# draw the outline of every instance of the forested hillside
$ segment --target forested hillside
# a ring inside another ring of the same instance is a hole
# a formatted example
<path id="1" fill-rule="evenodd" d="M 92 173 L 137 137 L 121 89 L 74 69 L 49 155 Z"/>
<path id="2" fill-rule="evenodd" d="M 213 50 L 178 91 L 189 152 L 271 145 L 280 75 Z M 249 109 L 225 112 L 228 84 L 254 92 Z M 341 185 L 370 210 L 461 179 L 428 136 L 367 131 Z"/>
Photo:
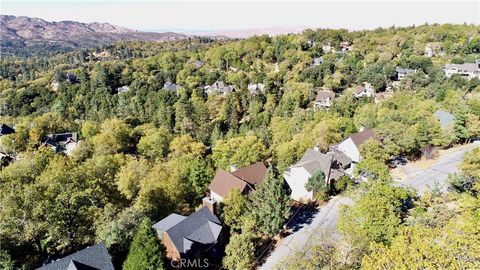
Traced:
<path id="1" fill-rule="evenodd" d="M 123 264 L 135 231 L 145 217 L 155 222 L 172 213 L 191 214 L 198 206 L 217 168 L 228 169 L 231 165 L 246 166 L 262 160 L 269 164 L 269 179 L 281 179 L 281 173 L 301 158 L 306 149 L 318 146 L 323 150 L 363 128 L 374 128 L 382 139 L 382 145 L 373 145 L 357 168 L 358 174 L 367 175 L 374 181 L 360 209 L 352 210 L 341 226 L 346 233 L 355 229 L 355 217 L 375 205 L 391 202 L 392 215 L 373 224 L 382 227 L 358 235 L 355 257 L 328 269 L 348 268 L 385 269 L 374 265 L 379 262 L 388 269 L 402 268 L 395 261 L 397 252 L 407 253 L 404 246 L 441 235 L 445 241 L 457 241 L 460 246 L 466 238 L 456 238 L 454 220 L 462 220 L 461 226 L 472 238 L 480 234 L 472 222 L 478 222 L 478 167 L 470 177 L 477 187 L 464 191 L 457 189 L 461 203 L 457 212 L 438 209 L 442 216 L 449 214 L 452 219 L 430 226 L 432 218 L 423 213 L 427 207 L 440 208 L 445 199 L 433 195 L 420 206 L 406 205 L 406 201 L 416 200 L 410 191 L 385 185 L 390 179 L 385 161 L 393 157 L 404 156 L 414 159 L 429 154 L 433 149 L 446 148 L 480 136 L 480 80 L 445 76 L 443 65 L 451 63 L 473 63 L 480 58 L 480 27 L 469 25 L 424 25 L 415 27 L 380 29 L 370 31 L 308 30 L 301 34 L 272 37 L 264 36 L 232 41 L 216 41 L 195 38 L 165 43 L 141 42 L 123 42 L 87 50 L 80 50 L 47 57 L 37 56 L 24 59 L 4 56 L 0 61 L 0 122 L 15 128 L 15 133 L 0 137 L 1 150 L 16 160 L 0 168 L 0 264 L 30 269 L 40 266 L 50 254 L 64 255 L 101 241 L 105 242 L 116 266 Z M 241 202 L 231 199 L 240 209 L 225 210 L 226 222 L 236 234 L 231 243 L 240 247 L 247 254 L 234 254 L 227 249 L 224 264 L 229 269 L 235 269 L 235 263 L 249 269 L 258 255 L 253 243 L 274 235 L 281 226 L 277 221 L 265 221 L 265 215 L 247 216 L 247 211 L 271 212 L 268 206 Z M 71 155 L 55 154 L 41 143 L 47 134 L 77 132 L 80 140 Z M 314 109 L 313 102 L 320 87 L 335 92 L 335 101 L 329 110 Z M 456 116 L 453 128 L 443 130 L 433 113 L 440 108 Z M 233 86 L 234 92 L 206 94 L 204 86 L 218 81 Z M 356 86 L 366 82 L 372 85 L 376 95 L 368 98 L 356 98 L 353 93 Z M 396 67 L 416 70 L 400 81 L 397 77 Z M 434 43 L 441 52 L 431 57 L 425 56 L 425 47 Z M 435 256 L 436 249 L 422 246 L 425 257 Z M 250 91 L 249 84 L 264 84 L 263 91 Z M 263 192 L 256 192 L 251 200 L 267 200 Z M 460 177 L 470 174 L 468 159 Z M 237 219 L 228 220 L 228 211 L 235 211 Z M 174 83 L 180 87 L 170 90 L 167 83 Z M 397 225 L 405 223 L 410 226 L 401 230 Z M 321 63 L 314 65 L 314 59 L 321 57 Z M 325 50 L 326 43 L 336 51 Z M 472 157 L 478 164 L 478 152 Z M 410 208 L 414 213 L 406 218 Z"/>

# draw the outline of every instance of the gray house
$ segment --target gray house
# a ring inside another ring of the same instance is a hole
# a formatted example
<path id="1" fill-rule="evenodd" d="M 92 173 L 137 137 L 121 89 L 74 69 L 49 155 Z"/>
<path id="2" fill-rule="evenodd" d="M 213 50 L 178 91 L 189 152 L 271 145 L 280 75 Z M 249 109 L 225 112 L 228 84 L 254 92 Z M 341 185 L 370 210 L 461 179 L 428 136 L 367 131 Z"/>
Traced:
<path id="1" fill-rule="evenodd" d="M 42 142 L 42 146 L 46 146 L 51 148 L 53 151 L 58 152 L 63 152 L 69 156 L 72 152 L 77 146 L 79 140 L 78 139 L 78 134 L 76 133 L 59 133 L 57 134 L 50 134 L 45 137 Z"/>
<path id="2" fill-rule="evenodd" d="M 396 70 L 397 80 L 401 80 L 407 76 L 408 75 L 416 73 L 417 71 L 416 69 L 412 69 L 397 67 Z"/>
<path id="3" fill-rule="evenodd" d="M 92 246 L 86 248 L 70 255 L 57 260 L 47 264 L 37 269 L 38 270 L 114 270 L 111 258 L 106 247 L 104 243 L 99 243 L 99 244 Z"/>
<path id="4" fill-rule="evenodd" d="M 215 214 L 216 203 L 204 197 L 204 206 L 199 210 L 189 216 L 185 216 L 176 214 L 172 214 L 163 219 L 152 226 L 157 232 L 159 238 L 166 249 L 166 257 L 172 260 L 179 260 L 183 258 L 195 258 L 201 256 L 215 256 L 221 246 L 222 240 L 222 226 L 220 221 Z"/>
<path id="5" fill-rule="evenodd" d="M 230 85 L 225 84 L 223 81 L 217 81 L 211 85 L 208 85 L 204 87 L 205 92 L 209 95 L 216 93 L 223 95 L 225 95 L 234 91 L 234 87 Z"/>

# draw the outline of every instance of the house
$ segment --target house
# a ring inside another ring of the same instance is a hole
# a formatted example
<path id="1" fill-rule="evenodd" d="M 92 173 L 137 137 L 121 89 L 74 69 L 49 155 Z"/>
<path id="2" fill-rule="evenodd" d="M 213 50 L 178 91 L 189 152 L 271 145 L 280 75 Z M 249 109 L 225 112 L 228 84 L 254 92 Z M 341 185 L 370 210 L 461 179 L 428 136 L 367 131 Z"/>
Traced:
<path id="1" fill-rule="evenodd" d="M 231 167 L 231 173 L 221 169 L 218 169 L 213 179 L 208 188 L 209 190 L 209 198 L 217 202 L 222 202 L 232 189 L 238 189 L 243 194 L 247 194 L 254 190 L 262 182 L 265 177 L 267 169 L 263 162 L 258 162 L 243 168 L 238 169 L 234 166 Z"/>
<path id="2" fill-rule="evenodd" d="M 322 50 L 324 53 L 328 53 L 334 51 L 334 50 L 331 45 L 330 43 L 327 43 L 322 45 Z"/>
<path id="3" fill-rule="evenodd" d="M 293 200 L 300 201 L 307 201 L 313 199 L 313 191 L 308 191 L 305 187 L 309 178 L 319 171 L 322 171 L 325 177 L 325 182 L 330 183 L 338 179 L 345 174 L 345 170 L 350 167 L 351 161 L 344 153 L 337 151 L 329 151 L 328 153 L 324 154 L 319 151 L 318 146 L 313 149 L 308 149 L 298 163 L 297 163 L 284 172 L 283 176 L 292 191 L 290 196 Z"/>
<path id="4" fill-rule="evenodd" d="M 443 49 L 442 44 L 441 42 L 430 42 L 432 43 L 427 43 L 424 50 L 424 54 L 428 57 L 432 57 L 438 55 L 443 55 L 444 53 Z"/>
<path id="5" fill-rule="evenodd" d="M 446 111 L 442 110 L 438 110 L 434 112 L 434 115 L 438 120 L 442 129 L 446 129 L 452 127 L 453 127 L 453 125 L 455 120 L 455 116 L 452 114 Z"/>
<path id="6" fill-rule="evenodd" d="M 444 70 L 446 77 L 450 78 L 453 75 L 457 74 L 466 79 L 479 78 L 480 80 L 480 60 L 475 63 L 453 64 L 449 64 L 445 65 Z"/>
<path id="7" fill-rule="evenodd" d="M 6 135 L 10 134 L 15 133 L 15 130 L 11 127 L 10 127 L 7 125 L 2 123 L 1 125 L 0 123 L 0 137 L 4 135 Z"/>
<path id="8" fill-rule="evenodd" d="M 345 42 L 341 42 L 340 45 L 340 49 L 342 52 L 346 52 L 351 50 L 352 48 L 351 44 L 349 42 L 343 41 Z"/>
<path id="9" fill-rule="evenodd" d="M 408 75 L 416 73 L 417 71 L 416 69 L 412 69 L 397 67 L 396 70 L 397 80 L 401 80 L 405 78 Z"/>
<path id="10" fill-rule="evenodd" d="M 170 91 L 177 92 L 178 92 L 179 89 L 180 91 L 181 86 L 177 85 L 178 84 L 173 83 L 170 81 L 167 82 L 166 81 L 163 87 L 163 89 Z"/>
<path id="11" fill-rule="evenodd" d="M 4 167 L 9 165 L 15 158 L 12 156 L 4 152 L 0 149 L 0 169 Z"/>
<path id="12" fill-rule="evenodd" d="M 104 243 L 99 243 L 99 244 L 92 246 L 86 248 L 70 255 L 57 260 L 47 264 L 37 269 L 38 270 L 105 270 L 114 270 L 114 267 L 112 263 L 111 258 L 106 247 Z"/>
<path id="13" fill-rule="evenodd" d="M 260 83 L 252 84 L 251 82 L 249 85 L 248 83 L 248 88 L 249 92 L 253 95 L 257 95 L 259 93 L 264 93 L 264 85 Z"/>
<path id="14" fill-rule="evenodd" d="M 374 92 L 373 87 L 368 83 L 364 83 L 362 87 L 362 85 L 358 85 L 353 88 L 354 96 L 357 98 L 369 97 L 373 96 Z"/>
<path id="15" fill-rule="evenodd" d="M 211 85 L 208 85 L 204 87 L 205 92 L 209 95 L 214 93 L 218 93 L 222 95 L 225 95 L 234 91 L 234 87 L 230 85 L 225 84 L 223 81 L 217 81 Z"/>
<path id="16" fill-rule="evenodd" d="M 50 88 L 53 92 L 57 92 L 58 88 L 60 85 L 60 84 L 57 80 L 53 80 L 50 84 Z"/>
<path id="17" fill-rule="evenodd" d="M 53 151 L 58 152 L 62 152 L 68 155 L 70 155 L 75 148 L 77 147 L 78 143 L 78 134 L 76 133 L 59 133 L 57 134 L 50 134 L 45 137 L 42 143 L 43 147 L 44 146 L 50 147 Z"/>
<path id="18" fill-rule="evenodd" d="M 193 63 L 196 68 L 200 68 L 203 67 L 204 64 L 205 63 L 199 60 L 195 60 Z"/>
<path id="19" fill-rule="evenodd" d="M 66 81 L 69 83 L 75 83 L 77 82 L 77 78 L 75 74 L 71 73 L 67 73 L 66 76 Z"/>
<path id="20" fill-rule="evenodd" d="M 345 154 L 349 158 L 351 159 L 353 163 L 358 163 L 361 158 L 360 152 L 360 148 L 368 139 L 373 138 L 375 139 L 375 135 L 374 130 L 370 129 L 366 129 L 360 132 L 352 134 L 347 138 L 341 142 L 337 145 L 331 146 L 335 149 Z"/>
<path id="21" fill-rule="evenodd" d="M 328 110 L 331 106 L 335 97 L 335 93 L 331 91 L 319 90 L 317 93 L 317 95 L 314 103 L 314 107 L 317 109 L 322 109 L 324 108 Z"/>
<path id="22" fill-rule="evenodd" d="M 313 58 L 313 66 L 317 66 L 322 64 L 324 61 L 323 57 L 315 57 L 317 58 Z"/>
<path id="23" fill-rule="evenodd" d="M 204 206 L 200 209 L 189 216 L 185 216 L 177 214 L 171 214 L 165 218 L 156 223 L 152 226 L 156 231 L 159 238 L 166 249 L 166 258 L 177 261 L 181 259 L 192 258 L 218 257 L 221 252 L 223 244 L 223 234 L 222 225 L 215 213 L 215 202 L 204 198 Z"/>
<path id="24" fill-rule="evenodd" d="M 119 94 L 128 92 L 130 89 L 130 87 L 128 86 L 120 86 L 122 87 L 117 87 L 116 90 L 117 93 Z"/>

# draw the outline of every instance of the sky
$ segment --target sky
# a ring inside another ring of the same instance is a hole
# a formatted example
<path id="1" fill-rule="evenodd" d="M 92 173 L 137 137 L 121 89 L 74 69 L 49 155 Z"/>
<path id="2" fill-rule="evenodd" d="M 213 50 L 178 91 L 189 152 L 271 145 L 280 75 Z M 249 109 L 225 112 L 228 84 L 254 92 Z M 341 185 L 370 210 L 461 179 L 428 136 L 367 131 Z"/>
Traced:
<path id="1" fill-rule="evenodd" d="M 317 28 L 344 28 L 352 30 L 369 29 L 380 27 L 417 25 L 427 23 L 471 23 L 480 25 L 480 0 L 472 1 L 410 1 L 387 0 L 379 1 L 344 0 L 336 1 L 234 1 L 229 0 L 219 1 L 86 1 L 73 0 L 53 1 L 10 1 L 0 0 L 0 13 L 4 15 L 11 15 L 37 17 L 50 21 L 70 20 L 88 23 L 93 22 L 106 22 L 121 26 L 144 31 L 208 31 L 261 28 L 285 26 L 297 26 Z"/>

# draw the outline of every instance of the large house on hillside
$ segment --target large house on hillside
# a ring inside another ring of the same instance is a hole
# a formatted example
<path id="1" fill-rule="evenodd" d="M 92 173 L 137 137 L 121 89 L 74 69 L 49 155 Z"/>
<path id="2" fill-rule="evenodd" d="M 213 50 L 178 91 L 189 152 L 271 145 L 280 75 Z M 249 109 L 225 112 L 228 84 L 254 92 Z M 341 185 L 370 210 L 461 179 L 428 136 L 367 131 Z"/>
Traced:
<path id="1" fill-rule="evenodd" d="M 317 93 L 317 95 L 314 104 L 315 109 L 327 109 L 327 110 L 332 106 L 334 98 L 335 98 L 335 93 L 331 91 L 319 90 Z"/>
<path id="2" fill-rule="evenodd" d="M 225 95 L 234 91 L 234 87 L 230 85 L 225 84 L 223 81 L 217 81 L 211 85 L 204 86 L 204 90 L 207 95 L 210 95 L 216 93 L 223 95 Z"/>
<path id="3" fill-rule="evenodd" d="M 351 161 L 346 155 L 341 152 L 335 151 L 331 151 L 325 154 L 319 151 L 318 146 L 313 149 L 308 149 L 304 154 L 300 161 L 285 171 L 283 175 L 285 180 L 291 189 L 290 197 L 294 200 L 299 201 L 307 201 L 313 199 L 313 191 L 308 191 L 305 187 L 309 178 L 319 171 L 323 172 L 326 183 L 330 183 L 333 181 L 337 180 L 342 176 L 346 174 L 345 170 L 349 168 Z"/>
<path id="4" fill-rule="evenodd" d="M 372 138 L 375 139 L 375 132 L 371 129 L 368 129 L 352 134 L 347 138 L 338 144 L 330 147 L 345 154 L 349 158 L 350 158 L 353 163 L 358 163 L 361 158 L 360 152 L 360 148 L 367 140 Z"/>
<path id="5" fill-rule="evenodd" d="M 216 203 L 204 197 L 204 206 L 200 209 L 189 216 L 185 216 L 177 214 L 171 214 L 152 226 L 156 231 L 159 238 L 166 249 L 166 258 L 177 261 L 181 259 L 208 258 L 217 258 L 221 256 L 223 248 L 224 233 L 221 222 L 216 215 Z"/>
<path id="6" fill-rule="evenodd" d="M 446 77 L 450 77 L 457 74 L 466 79 L 479 78 L 480 80 L 480 60 L 475 63 L 453 64 L 448 64 L 444 66 L 444 70 Z"/>
<path id="7" fill-rule="evenodd" d="M 232 189 L 238 189 L 243 194 L 247 194 L 256 189 L 257 186 L 264 180 L 267 169 L 263 162 L 258 162 L 249 166 L 239 169 L 232 165 L 231 172 L 220 169 L 218 169 L 213 179 L 208 188 L 209 190 L 209 198 L 218 202 L 222 202 Z"/>
<path id="8" fill-rule="evenodd" d="M 99 243 L 99 244 L 92 246 L 86 248 L 70 255 L 54 261 L 39 268 L 36 270 L 114 270 L 114 267 L 112 263 L 111 258 L 106 247 L 104 243 Z"/>
<path id="9" fill-rule="evenodd" d="M 401 80 L 405 78 L 407 76 L 411 74 L 415 74 L 417 71 L 416 69 L 412 69 L 406 68 L 398 67 L 397 66 L 396 71 L 397 80 Z"/>
<path id="10" fill-rule="evenodd" d="M 50 134 L 45 137 L 42 142 L 42 146 L 46 146 L 51 148 L 51 149 L 57 153 L 62 152 L 68 155 L 70 155 L 77 146 L 78 144 L 78 134 L 76 133 L 60 133 L 56 134 Z"/>

